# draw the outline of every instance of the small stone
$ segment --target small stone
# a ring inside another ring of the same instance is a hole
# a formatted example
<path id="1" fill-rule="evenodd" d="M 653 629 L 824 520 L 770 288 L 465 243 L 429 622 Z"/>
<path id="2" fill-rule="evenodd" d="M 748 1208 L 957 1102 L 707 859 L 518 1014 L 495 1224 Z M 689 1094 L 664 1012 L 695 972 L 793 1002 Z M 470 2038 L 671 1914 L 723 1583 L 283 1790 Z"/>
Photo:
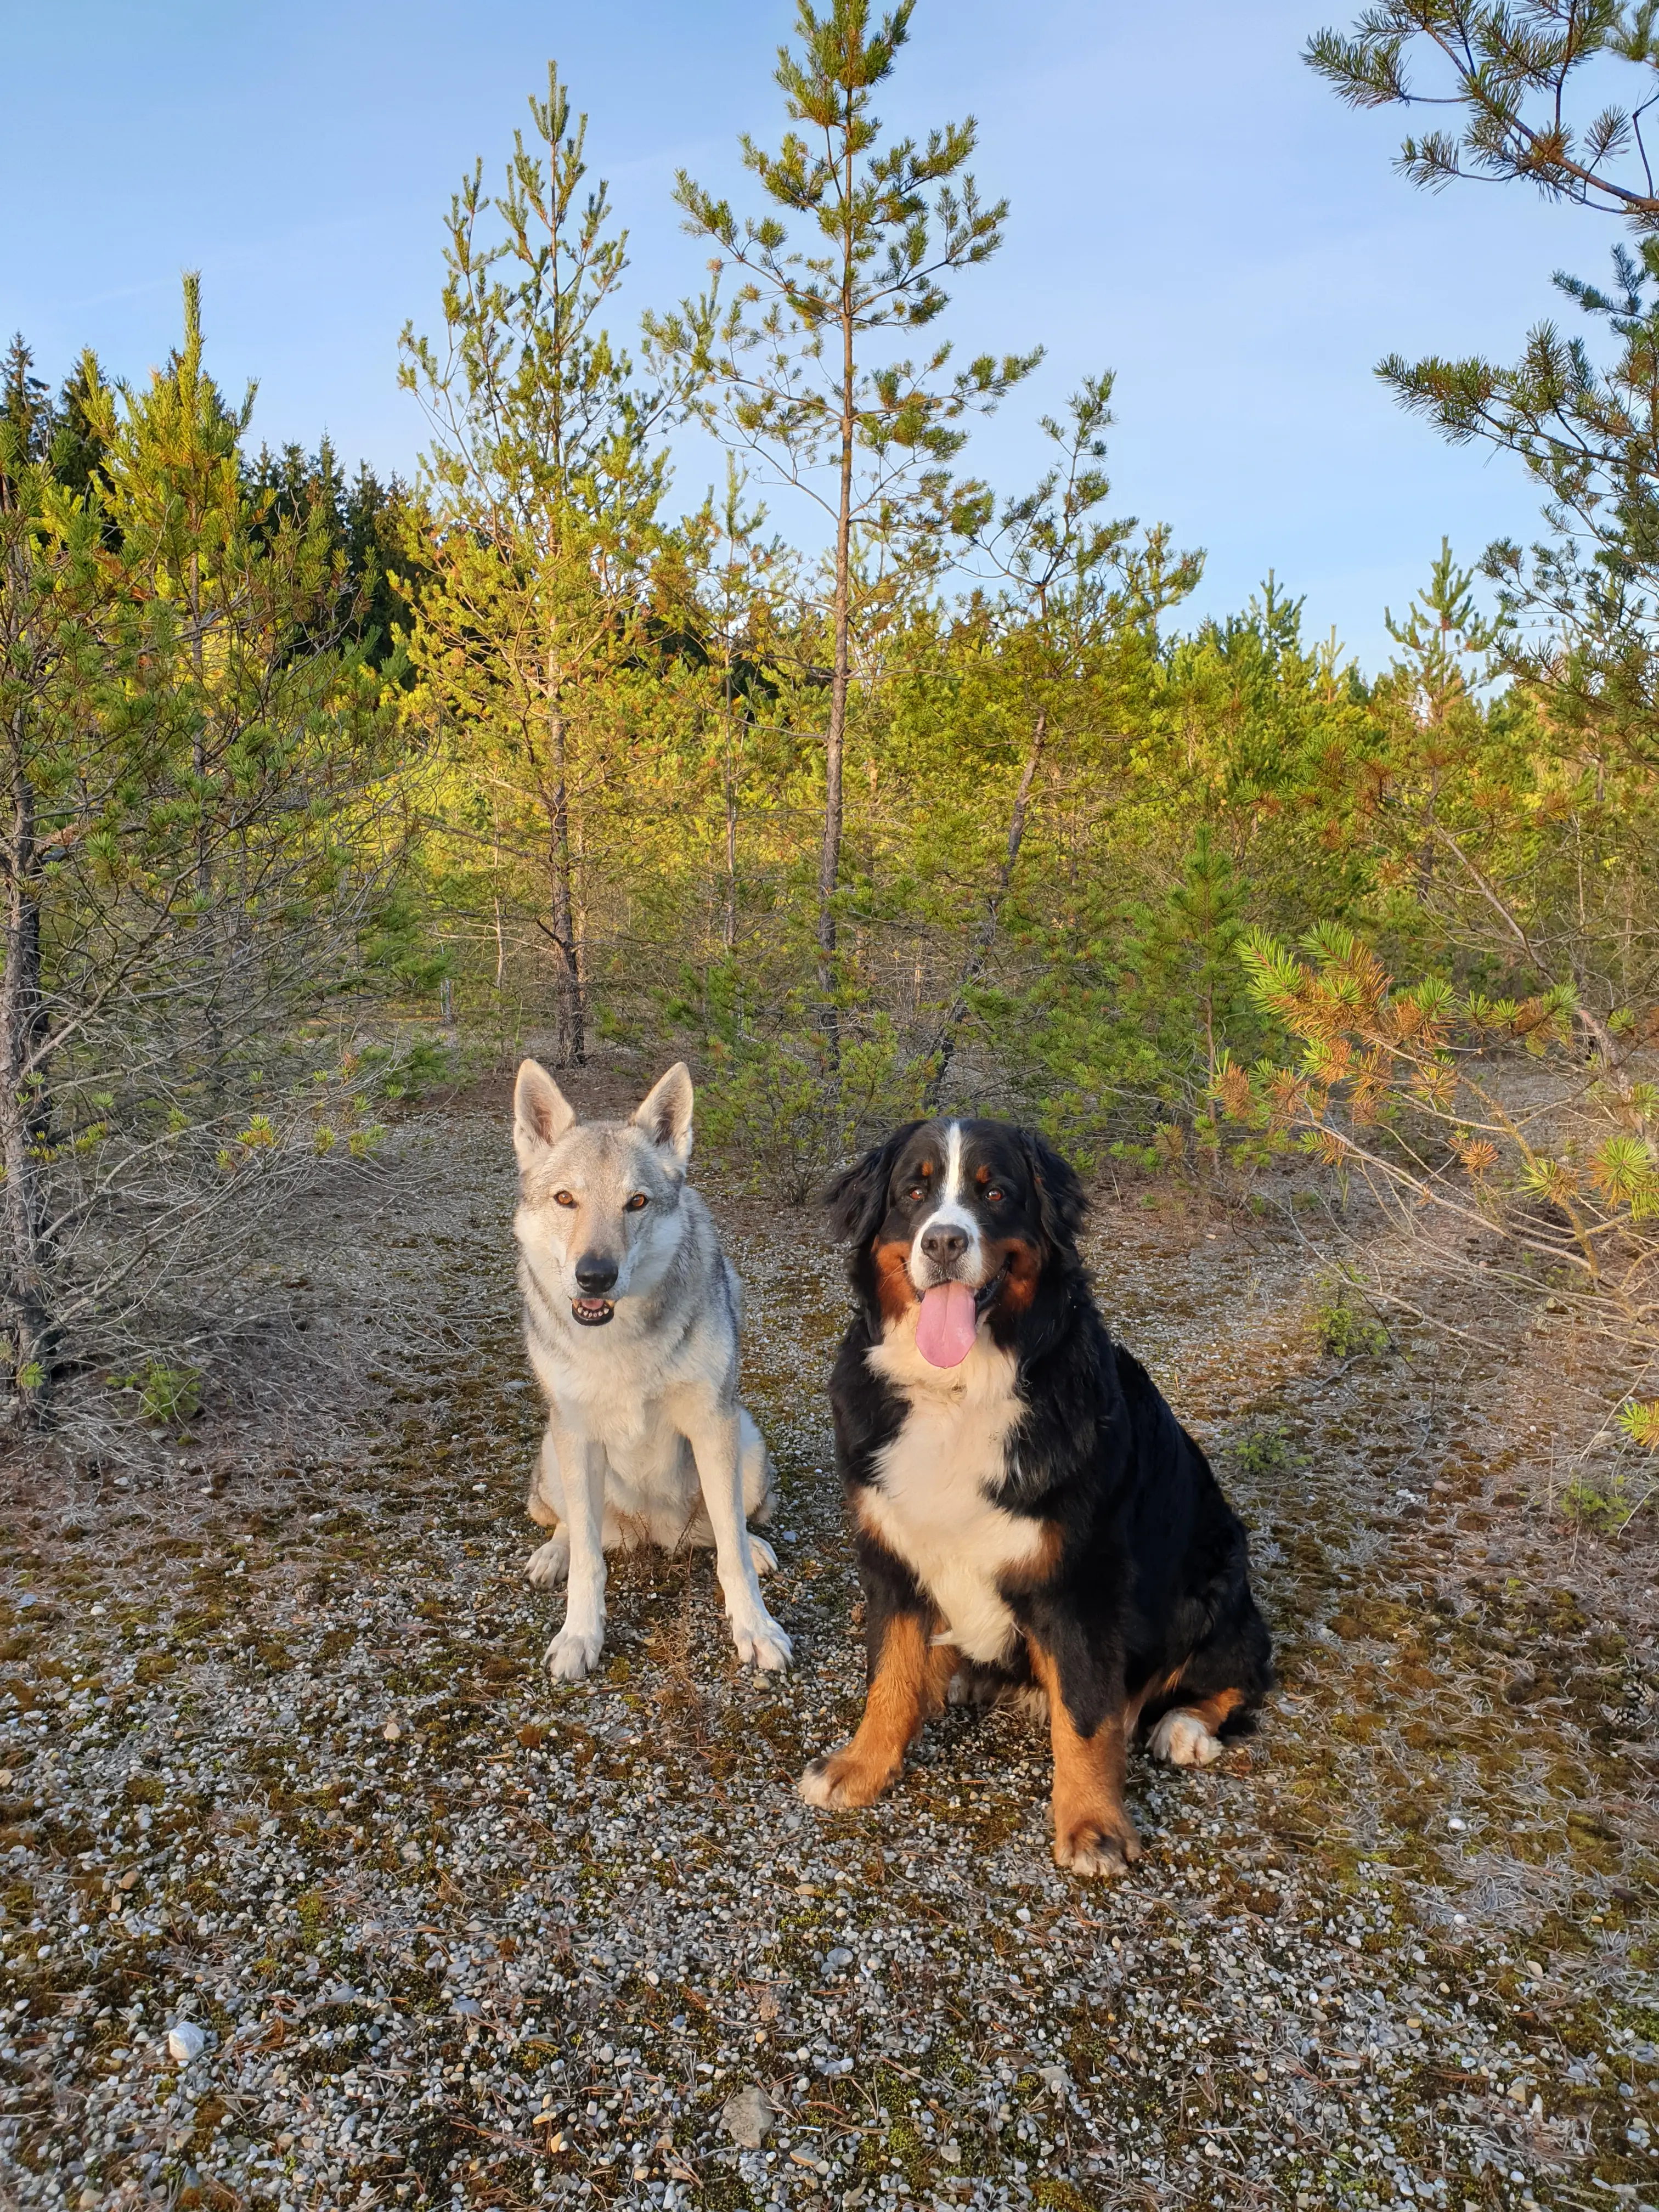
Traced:
<path id="1" fill-rule="evenodd" d="M 206 2038 L 203 2030 L 193 2023 L 185 2021 L 172 2027 L 167 2031 L 167 2047 L 169 2056 L 179 2065 L 187 2065 L 194 2062 L 205 2048 Z"/>
<path id="2" fill-rule="evenodd" d="M 727 2135 L 743 2148 L 759 2149 L 776 2116 L 765 2091 L 754 2083 L 732 2092 L 721 2107 L 720 2123 Z"/>
<path id="3" fill-rule="evenodd" d="M 395 1719 L 390 1719 L 385 1723 L 382 1732 L 385 1740 L 394 1742 L 399 1739 L 402 1733 L 399 1724 Z"/>
<path id="4" fill-rule="evenodd" d="M 846 1947 L 836 1947 L 828 1953 L 824 1960 L 825 1971 L 831 1972 L 836 1972 L 843 1970 L 853 1963 L 854 1954 Z"/>

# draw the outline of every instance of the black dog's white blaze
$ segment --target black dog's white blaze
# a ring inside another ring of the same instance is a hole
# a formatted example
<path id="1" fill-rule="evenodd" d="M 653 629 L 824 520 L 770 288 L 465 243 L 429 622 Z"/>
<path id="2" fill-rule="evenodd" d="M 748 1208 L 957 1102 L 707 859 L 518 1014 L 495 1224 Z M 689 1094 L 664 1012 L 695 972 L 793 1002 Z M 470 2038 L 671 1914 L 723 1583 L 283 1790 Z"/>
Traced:
<path id="1" fill-rule="evenodd" d="M 974 1203 L 979 1191 L 967 1180 L 963 1125 L 954 1121 L 944 1129 L 943 1171 L 937 1202 L 916 1224 L 910 1246 L 908 1269 L 912 1283 L 920 1293 L 941 1282 L 959 1281 L 977 1291 L 992 1273 L 987 1263 L 987 1236 L 990 1224 L 983 1217 L 982 1205 Z"/>

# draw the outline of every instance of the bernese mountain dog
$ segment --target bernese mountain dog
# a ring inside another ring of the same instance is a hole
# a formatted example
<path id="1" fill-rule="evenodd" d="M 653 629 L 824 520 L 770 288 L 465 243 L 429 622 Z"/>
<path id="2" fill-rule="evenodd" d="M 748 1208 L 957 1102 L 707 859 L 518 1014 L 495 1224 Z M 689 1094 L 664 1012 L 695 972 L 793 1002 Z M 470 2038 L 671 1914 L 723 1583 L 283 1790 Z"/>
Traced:
<path id="1" fill-rule="evenodd" d="M 1035 1133 L 991 1120 L 911 1122 L 836 1179 L 825 1196 L 838 1230 L 854 1246 L 848 1273 L 858 1304 L 830 1381 L 838 1463 L 848 1490 L 866 1607 L 868 1692 L 863 1718 L 853 1740 L 811 1764 L 799 1785 L 808 1802 L 831 1808 L 867 1806 L 893 1781 L 922 1725 L 947 1699 L 983 1702 L 1024 1690 L 1046 1698 L 1053 1752 L 1055 1863 L 1081 1875 L 1115 1875 L 1139 1855 L 1139 1838 L 1123 1802 L 1127 1749 L 1140 1729 L 1153 1754 L 1178 1765 L 1205 1765 L 1220 1754 L 1223 1737 L 1246 1726 L 1272 1684 L 1271 1641 L 1249 1590 L 1246 1534 L 1200 1451 L 1139 1364 L 1111 1340 L 1094 1304 L 1076 1242 L 1085 1200 L 1074 1171 Z"/>

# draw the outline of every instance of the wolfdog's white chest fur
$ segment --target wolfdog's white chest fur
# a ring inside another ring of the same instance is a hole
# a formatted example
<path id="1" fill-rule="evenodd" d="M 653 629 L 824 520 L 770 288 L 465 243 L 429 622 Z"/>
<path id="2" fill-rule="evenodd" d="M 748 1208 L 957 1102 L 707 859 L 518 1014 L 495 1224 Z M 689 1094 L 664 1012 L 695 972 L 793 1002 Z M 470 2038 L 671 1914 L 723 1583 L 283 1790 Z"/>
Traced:
<path id="1" fill-rule="evenodd" d="M 865 1492 L 860 1507 L 868 1527 L 909 1568 L 939 1607 L 951 1641 L 970 1659 L 992 1664 L 1004 1656 L 1017 1632 L 1013 1616 L 998 1586 L 1000 1577 L 1037 1559 L 1045 1539 L 1041 1523 L 997 1507 L 988 1494 L 1006 1479 L 1009 1440 L 1024 1409 L 1014 1387 L 1014 1358 L 981 1335 L 957 1369 L 935 1370 L 916 1352 L 914 1316 L 899 1323 L 867 1356 L 867 1364 L 907 1401 L 900 1431 L 876 1458 L 878 1485 Z"/>
<path id="2" fill-rule="evenodd" d="M 665 1401 L 677 1390 L 718 1382 L 707 1372 L 719 1347 L 681 1345 L 678 1358 L 665 1358 L 660 1332 L 642 1327 L 626 1311 L 604 1329 L 577 1331 L 554 1310 L 551 1327 L 526 1328 L 526 1339 L 532 1365 L 556 1419 L 586 1435 L 605 1452 L 606 1509 L 616 1524 L 635 1524 L 659 1542 L 672 1547 L 702 1510 L 699 1480 L 691 1448 Z M 556 1513 L 562 1504 L 562 1483 L 546 1501 Z"/>

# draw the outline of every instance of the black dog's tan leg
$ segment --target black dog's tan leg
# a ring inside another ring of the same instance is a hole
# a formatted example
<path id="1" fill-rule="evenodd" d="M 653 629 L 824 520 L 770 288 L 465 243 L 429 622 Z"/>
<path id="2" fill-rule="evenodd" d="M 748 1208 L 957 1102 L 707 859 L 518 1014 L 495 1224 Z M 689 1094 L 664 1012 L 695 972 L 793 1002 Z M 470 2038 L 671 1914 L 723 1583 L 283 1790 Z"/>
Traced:
<path id="1" fill-rule="evenodd" d="M 1027 1639 L 1032 1671 L 1048 1694 L 1054 1764 L 1052 1806 L 1054 1826 L 1054 1856 L 1056 1864 L 1084 1875 L 1111 1876 L 1119 1874 L 1140 1854 L 1139 1838 L 1122 1802 L 1126 1768 L 1126 1739 L 1122 1714 L 1112 1713 L 1086 1735 L 1079 1729 L 1066 1705 L 1059 1669 L 1051 1656 L 1033 1640 Z"/>
<path id="2" fill-rule="evenodd" d="M 933 1644 L 928 1623 L 912 1613 L 898 1613 L 887 1623 L 859 1730 L 850 1742 L 812 1762 L 800 1777 L 799 1793 L 808 1802 L 828 1808 L 866 1806 L 872 1802 L 900 1772 L 906 1751 L 928 1718 L 943 1706 L 945 1688 L 959 1662 L 955 1646 Z"/>

